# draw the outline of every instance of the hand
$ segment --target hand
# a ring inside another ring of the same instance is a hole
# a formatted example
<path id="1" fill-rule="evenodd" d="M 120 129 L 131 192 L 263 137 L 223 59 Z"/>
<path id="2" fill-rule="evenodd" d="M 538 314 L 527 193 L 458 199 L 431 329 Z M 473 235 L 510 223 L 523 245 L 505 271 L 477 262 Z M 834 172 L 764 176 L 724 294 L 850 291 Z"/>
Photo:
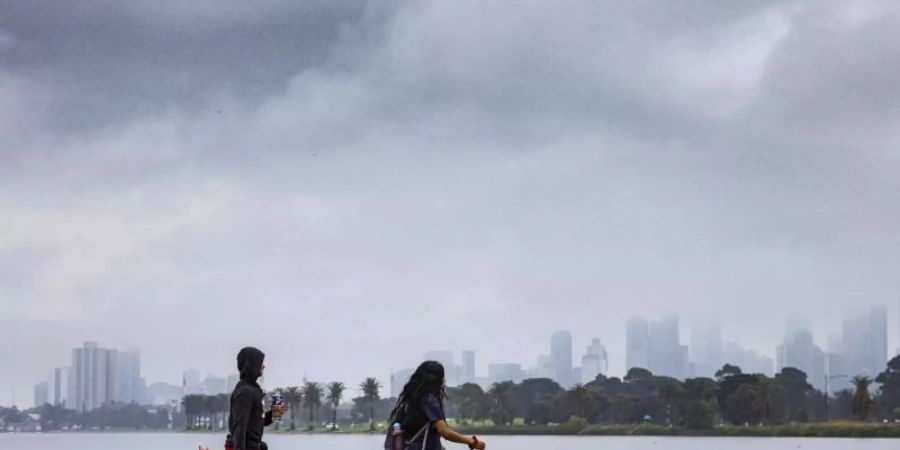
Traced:
<path id="1" fill-rule="evenodd" d="M 272 411 L 272 416 L 276 418 L 280 417 L 284 414 L 285 410 L 285 405 L 281 404 L 282 405 L 277 405 L 273 406 Z"/>
<path id="2" fill-rule="evenodd" d="M 478 440 L 478 438 L 474 436 L 472 438 L 472 442 L 468 445 L 470 449 L 475 450 L 485 450 L 486 446 L 486 444 L 482 441 Z"/>

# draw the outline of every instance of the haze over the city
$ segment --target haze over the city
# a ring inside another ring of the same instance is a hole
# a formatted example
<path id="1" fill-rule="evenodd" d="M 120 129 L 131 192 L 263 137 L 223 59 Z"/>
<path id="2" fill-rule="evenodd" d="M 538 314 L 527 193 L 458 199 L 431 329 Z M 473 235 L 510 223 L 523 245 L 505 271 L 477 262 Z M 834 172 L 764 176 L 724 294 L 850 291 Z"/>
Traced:
<path id="1" fill-rule="evenodd" d="M 0 0 L 0 361 L 0 404 L 29 403 L 32 387 L 87 340 L 118 348 L 139 347 L 145 379 L 179 384 L 188 367 L 229 375 L 239 347 L 255 344 L 267 353 L 266 385 L 298 384 L 301 378 L 352 383 L 415 365 L 427 350 L 476 350 L 480 373 L 489 361 L 532 364 L 556 330 L 571 330 L 576 358 L 597 337 L 609 351 L 610 374 L 624 374 L 626 321 L 678 314 L 685 343 L 692 324 L 719 323 L 724 338 L 773 358 L 790 316 L 808 317 L 817 344 L 824 347 L 847 313 L 887 304 L 889 355 L 900 345 L 900 126 L 900 4 L 885 1 L 765 2 L 383 2 L 379 1 L 65 2 Z"/>

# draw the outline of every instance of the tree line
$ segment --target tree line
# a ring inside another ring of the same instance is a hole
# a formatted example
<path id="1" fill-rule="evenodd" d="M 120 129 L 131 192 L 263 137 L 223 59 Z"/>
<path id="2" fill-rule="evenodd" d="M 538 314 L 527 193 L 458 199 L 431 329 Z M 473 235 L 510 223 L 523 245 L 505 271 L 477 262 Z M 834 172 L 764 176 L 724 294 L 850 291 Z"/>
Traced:
<path id="1" fill-rule="evenodd" d="M 711 378 L 691 378 L 682 380 L 656 375 L 645 369 L 633 368 L 622 378 L 600 375 L 594 380 L 567 390 L 549 378 L 527 379 L 519 383 L 505 382 L 495 383 L 486 391 L 476 384 L 469 383 L 447 390 L 448 415 L 464 423 L 490 420 L 496 426 L 507 426 L 518 418 L 528 425 L 564 424 L 575 416 L 589 424 L 624 424 L 647 423 L 696 429 L 707 429 L 721 423 L 734 425 L 779 424 L 794 422 L 826 421 L 831 419 L 888 420 L 900 419 L 900 356 L 891 359 L 885 370 L 874 379 L 864 376 L 851 378 L 852 388 L 828 396 L 813 387 L 804 372 L 795 368 L 785 368 L 773 377 L 762 374 L 743 373 L 739 367 L 726 364 Z"/>

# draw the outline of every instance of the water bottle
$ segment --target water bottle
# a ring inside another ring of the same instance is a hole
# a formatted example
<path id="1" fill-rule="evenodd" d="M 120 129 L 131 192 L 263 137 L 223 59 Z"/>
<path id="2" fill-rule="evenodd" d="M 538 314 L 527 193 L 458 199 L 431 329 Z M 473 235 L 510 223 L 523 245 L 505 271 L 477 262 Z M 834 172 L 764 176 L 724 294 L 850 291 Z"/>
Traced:
<path id="1" fill-rule="evenodd" d="M 403 432 L 401 424 L 399 422 L 395 422 L 392 427 L 392 450 L 404 450 L 406 446 L 403 437 Z"/>

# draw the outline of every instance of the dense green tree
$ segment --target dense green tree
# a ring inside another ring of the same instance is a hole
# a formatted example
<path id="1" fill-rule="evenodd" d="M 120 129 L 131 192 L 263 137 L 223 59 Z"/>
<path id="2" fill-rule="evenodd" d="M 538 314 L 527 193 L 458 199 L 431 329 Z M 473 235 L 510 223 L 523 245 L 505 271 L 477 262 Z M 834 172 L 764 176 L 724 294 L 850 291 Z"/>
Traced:
<path id="1" fill-rule="evenodd" d="M 472 383 L 465 383 L 457 388 L 450 399 L 456 406 L 458 418 L 463 421 L 470 420 L 482 420 L 490 416 L 491 408 L 491 400 L 489 396 L 479 385 Z"/>
<path id="2" fill-rule="evenodd" d="M 664 381 L 658 389 L 658 395 L 665 405 L 666 413 L 666 424 L 669 426 L 679 423 L 679 413 L 684 402 L 686 393 L 682 384 L 678 380 L 670 379 Z"/>
<path id="3" fill-rule="evenodd" d="M 514 420 L 516 408 L 515 407 L 513 393 L 515 385 L 512 381 L 507 381 L 492 384 L 488 393 L 491 400 L 491 418 L 496 425 L 509 425 Z"/>
<path id="4" fill-rule="evenodd" d="M 807 421 L 809 417 L 808 404 L 808 395 L 813 391 L 813 387 L 808 383 L 806 373 L 798 369 L 791 367 L 786 367 L 776 375 L 774 380 L 781 388 L 784 394 L 786 417 L 787 421 L 794 421 L 803 422 Z"/>
<path id="5" fill-rule="evenodd" d="M 887 364 L 886 369 L 875 378 L 875 381 L 881 384 L 881 389 L 879 401 L 882 411 L 893 411 L 900 407 L 900 356 L 894 356 Z"/>
<path id="6" fill-rule="evenodd" d="M 523 418 L 526 424 L 540 424 L 545 425 L 550 422 L 553 403 L 555 398 L 565 391 L 558 383 L 548 378 L 533 378 L 524 380 L 514 388 L 513 393 L 516 409 L 516 415 Z"/>
<path id="7" fill-rule="evenodd" d="M 563 423 L 567 421 L 572 417 L 578 417 L 584 419 L 589 423 L 598 423 L 603 411 L 608 408 L 608 400 L 601 389 L 594 387 L 589 388 L 579 384 L 567 391 L 561 393 L 554 399 L 552 417 L 555 422 L 559 423 Z"/>

